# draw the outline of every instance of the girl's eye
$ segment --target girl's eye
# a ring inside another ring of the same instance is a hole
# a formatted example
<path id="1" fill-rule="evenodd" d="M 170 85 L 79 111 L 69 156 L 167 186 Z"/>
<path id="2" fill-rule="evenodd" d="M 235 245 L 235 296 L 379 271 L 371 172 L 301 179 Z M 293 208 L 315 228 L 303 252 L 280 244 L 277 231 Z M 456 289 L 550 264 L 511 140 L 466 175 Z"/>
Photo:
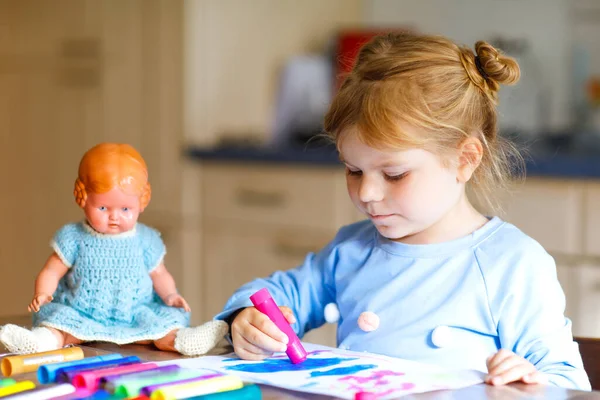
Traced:
<path id="1" fill-rule="evenodd" d="M 352 170 L 348 168 L 346 168 L 346 172 L 348 176 L 360 176 L 362 175 L 362 171 L 358 170 Z"/>
<path id="2" fill-rule="evenodd" d="M 106 211 L 106 207 L 104 206 L 102 206 L 98 208 L 100 211 Z"/>
<path id="3" fill-rule="evenodd" d="M 129 208 L 128 207 L 124 207 L 123 206 L 122 211 L 127 212 L 129 211 Z"/>
<path id="4" fill-rule="evenodd" d="M 402 179 L 407 176 L 408 172 L 404 172 L 404 173 L 397 175 L 385 175 L 386 180 L 394 182 L 394 181 L 398 181 Z"/>

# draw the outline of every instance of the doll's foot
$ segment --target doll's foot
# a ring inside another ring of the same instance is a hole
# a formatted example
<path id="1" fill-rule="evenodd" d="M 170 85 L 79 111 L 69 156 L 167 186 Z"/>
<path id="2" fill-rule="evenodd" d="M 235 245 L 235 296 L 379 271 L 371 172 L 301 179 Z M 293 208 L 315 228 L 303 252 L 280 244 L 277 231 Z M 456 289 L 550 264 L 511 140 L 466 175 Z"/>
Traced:
<path id="1" fill-rule="evenodd" d="M 54 350 L 58 348 L 58 342 L 56 337 L 48 328 L 40 327 L 29 330 L 19 326 L 10 324 L 0 327 L 0 342 L 6 347 L 9 352 L 20 354 L 26 354 Z"/>
<path id="2" fill-rule="evenodd" d="M 212 320 L 200 326 L 191 328 L 182 328 L 177 332 L 174 344 L 175 349 L 181 354 L 191 356 L 197 356 L 205 354 L 215 347 L 224 337 L 229 328 L 227 322 L 216 320 Z"/>

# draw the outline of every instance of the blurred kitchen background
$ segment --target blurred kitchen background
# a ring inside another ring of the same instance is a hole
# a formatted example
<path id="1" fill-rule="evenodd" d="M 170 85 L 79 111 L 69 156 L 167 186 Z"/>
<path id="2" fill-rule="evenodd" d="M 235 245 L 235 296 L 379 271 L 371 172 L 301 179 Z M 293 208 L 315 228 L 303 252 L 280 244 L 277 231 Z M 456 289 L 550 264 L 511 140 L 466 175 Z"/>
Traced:
<path id="1" fill-rule="evenodd" d="M 316 251 L 332 239 L 339 226 L 361 219 L 346 196 L 343 170 L 333 147 L 319 139 L 321 120 L 341 73 L 348 69 L 359 45 L 377 32 L 404 29 L 443 34 L 471 47 L 480 38 L 491 42 L 519 60 L 523 76 L 517 87 L 501 89 L 501 133 L 514 139 L 527 154 L 527 180 L 509 193 L 498 193 L 504 217 L 541 242 L 557 261 L 558 273 L 567 297 L 567 315 L 574 320 L 574 333 L 580 336 L 600 336 L 600 44 L 600 1 L 589 0 L 179 0 L 0 0 L 0 208 L 3 222 L 0 234 L 0 317 L 26 319 L 35 277 L 50 253 L 49 240 L 60 225 L 83 218 L 71 195 L 80 157 L 88 148 L 101 141 L 129 142 L 141 152 L 149 166 L 154 198 L 141 220 L 161 230 L 168 249 L 166 263 L 193 310 L 194 324 L 212 317 L 239 285 L 253 278 L 298 265 L 309 251 Z M 335 327 L 327 325 L 305 340 L 333 344 Z"/>

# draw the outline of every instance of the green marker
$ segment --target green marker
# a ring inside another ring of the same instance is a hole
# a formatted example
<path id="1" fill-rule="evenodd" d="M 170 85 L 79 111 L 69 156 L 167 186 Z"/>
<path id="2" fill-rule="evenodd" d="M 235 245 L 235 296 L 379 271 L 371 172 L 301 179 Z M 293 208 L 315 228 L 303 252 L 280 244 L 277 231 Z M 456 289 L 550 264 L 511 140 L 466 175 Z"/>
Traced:
<path id="1" fill-rule="evenodd" d="M 17 382 L 13 379 L 8 378 L 6 379 L 0 379 L 0 387 L 3 387 L 12 385 L 16 383 Z"/>
<path id="2" fill-rule="evenodd" d="M 252 384 L 248 384 L 241 388 L 236 390 L 227 391 L 203 395 L 188 398 L 187 400 L 262 400 L 262 395 L 260 389 L 258 385 Z"/>
<path id="3" fill-rule="evenodd" d="M 167 373 L 140 379 L 136 379 L 132 377 L 128 379 L 126 378 L 114 382 L 114 394 L 118 396 L 127 397 L 132 397 L 139 396 L 141 389 L 147 386 L 154 385 L 162 383 L 179 381 L 185 379 L 198 377 L 204 374 L 200 371 L 189 369 L 181 369 L 171 373 Z"/>

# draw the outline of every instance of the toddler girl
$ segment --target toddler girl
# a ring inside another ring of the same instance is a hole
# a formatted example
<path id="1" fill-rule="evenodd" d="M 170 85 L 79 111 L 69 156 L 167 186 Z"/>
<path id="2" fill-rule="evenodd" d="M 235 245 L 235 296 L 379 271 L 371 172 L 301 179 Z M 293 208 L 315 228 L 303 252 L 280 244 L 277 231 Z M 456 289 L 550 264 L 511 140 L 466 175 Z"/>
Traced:
<path id="1" fill-rule="evenodd" d="M 346 169 L 347 188 L 352 202 L 369 219 L 341 228 L 334 240 L 317 254 L 309 254 L 301 266 L 250 282 L 236 291 L 216 319 L 231 321 L 231 339 L 238 356 L 244 359 L 259 360 L 284 349 L 287 338 L 267 317 L 253 308 L 248 296 L 266 286 L 299 335 L 326 323 L 326 309 L 339 309 L 337 340 L 339 348 L 376 353 L 451 367 L 476 369 L 487 372 L 486 382 L 497 385 L 518 381 L 529 383 L 549 383 L 569 388 L 591 389 L 576 343 L 572 339 L 571 322 L 564 317 L 565 299 L 559 283 L 553 258 L 533 239 L 500 218 L 483 216 L 473 205 L 466 192 L 468 186 L 484 200 L 491 202 L 490 189 L 502 190 L 511 178 L 511 171 L 523 164 L 517 153 L 498 136 L 496 107 L 499 84 L 516 84 L 520 70 L 514 59 L 504 56 L 488 43 L 477 41 L 474 52 L 443 37 L 408 34 L 392 34 L 375 38 L 361 49 L 353 69 L 334 98 L 324 122 L 325 130 L 335 141 Z"/>

